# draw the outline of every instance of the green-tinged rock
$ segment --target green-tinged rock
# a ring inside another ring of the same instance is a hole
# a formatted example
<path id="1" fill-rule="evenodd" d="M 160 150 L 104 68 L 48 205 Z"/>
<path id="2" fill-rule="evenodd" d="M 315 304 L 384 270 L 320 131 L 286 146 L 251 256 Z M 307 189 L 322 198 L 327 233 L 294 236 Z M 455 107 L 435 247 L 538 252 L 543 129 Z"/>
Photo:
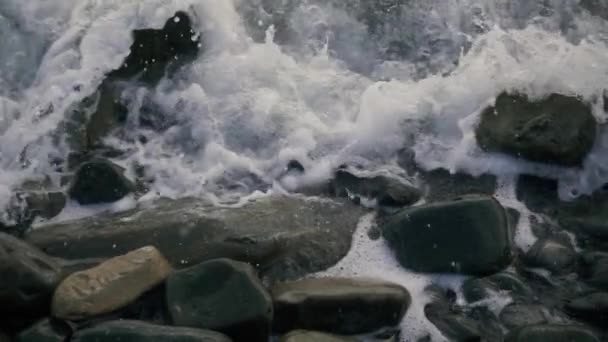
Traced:
<path id="1" fill-rule="evenodd" d="M 71 274 L 59 285 L 54 294 L 52 302 L 52 312 L 55 317 L 71 320 L 80 320 L 111 312 L 129 304 L 146 292 L 163 282 L 172 270 L 171 266 L 155 247 L 148 246 L 108 260 L 93 268 Z"/>
<path id="2" fill-rule="evenodd" d="M 406 289 L 397 284 L 366 279 L 322 278 L 316 278 L 278 284 L 271 291 L 275 308 L 275 319 L 273 323 L 274 330 L 280 333 L 284 333 L 296 329 L 315 330 L 347 335 L 373 332 L 384 327 L 392 327 L 397 325 L 405 314 L 411 302 L 410 295 Z"/>
<path id="3" fill-rule="evenodd" d="M 216 332 L 197 329 L 178 327 L 162 326 L 138 321 L 124 320 L 103 323 L 77 332 L 72 337 L 71 342 L 177 342 L 231 342 L 231 339 L 224 335 Z"/>
<path id="4" fill-rule="evenodd" d="M 220 208 L 197 199 L 163 200 L 152 203 L 144 203 L 138 208 L 118 214 L 107 213 L 74 221 L 43 226 L 28 233 L 25 239 L 52 255 L 70 259 L 106 258 L 124 254 L 132 250 L 150 245 L 156 246 L 175 268 L 183 268 L 208 260 L 225 257 L 248 262 L 257 266 L 264 276 L 271 280 L 292 279 L 306 274 L 323 270 L 335 264 L 349 251 L 354 231 L 365 210 L 345 201 L 333 201 L 280 196 L 256 200 L 239 208 Z"/>
<path id="5" fill-rule="evenodd" d="M 515 273 L 503 272 L 484 278 L 471 278 L 464 282 L 462 289 L 465 299 L 470 303 L 477 302 L 487 298 L 498 292 L 507 292 L 513 299 L 524 301 L 528 301 L 534 298 L 534 294 L 531 288 L 519 277 Z"/>
<path id="6" fill-rule="evenodd" d="M 484 150 L 502 152 L 534 161 L 545 163 L 552 163 L 568 166 L 580 166 L 594 144 L 598 124 L 592 114 L 590 106 L 575 97 L 553 94 L 541 100 L 530 100 L 526 95 L 502 93 L 497 97 L 495 105 L 484 110 L 481 116 L 481 121 L 476 130 L 477 141 Z"/>
<path id="7" fill-rule="evenodd" d="M 216 330 L 224 333 L 237 341 L 251 341 L 266 342 L 270 334 L 270 326 L 273 315 L 272 299 L 258 278 L 253 267 L 247 264 L 226 259 L 218 259 L 205 262 L 196 266 L 176 272 L 167 279 L 167 303 L 174 325 Z"/>
<path id="8" fill-rule="evenodd" d="M 576 252 L 570 242 L 558 241 L 555 239 L 549 238 L 537 241 L 528 252 L 525 256 L 525 262 L 532 267 L 538 267 L 546 269 L 555 274 L 568 273 L 566 272 L 572 271 L 575 266 L 577 258 Z"/>
<path id="9" fill-rule="evenodd" d="M 449 202 L 436 203 L 405 209 L 390 218 L 382 225 L 383 235 L 395 253 L 399 262 L 405 267 L 420 272 L 435 273 L 459 273 L 473 275 L 486 275 L 498 272 L 510 264 L 512 257 L 512 236 L 507 215 L 504 208 L 494 198 L 487 196 L 468 196 Z"/>
<path id="10" fill-rule="evenodd" d="M 135 185 L 123 175 L 123 170 L 115 164 L 105 160 L 93 160 L 80 166 L 70 187 L 69 192 L 70 197 L 74 199 L 80 204 L 86 205 L 116 202 L 135 190 Z"/>
<path id="11" fill-rule="evenodd" d="M 0 313 L 3 317 L 3 327 L 10 327 L 23 328 L 39 318 L 49 314 L 51 296 L 62 278 L 61 268 L 55 260 L 36 248 L 18 239 L 0 232 Z"/>
<path id="12" fill-rule="evenodd" d="M 312 331 L 300 330 L 295 330 L 281 337 L 280 342 L 356 342 L 359 341 L 351 337 L 341 336 Z"/>
<path id="13" fill-rule="evenodd" d="M 418 201 L 422 195 L 421 191 L 404 181 L 397 178 L 384 175 L 377 175 L 368 177 L 358 176 L 346 170 L 338 170 L 335 174 L 333 182 L 333 191 L 336 196 L 354 198 L 359 202 L 362 198 L 375 199 L 379 205 L 390 206 L 404 206 L 411 205 Z"/>
<path id="14" fill-rule="evenodd" d="M 68 336 L 72 333 L 70 327 L 65 323 L 46 318 L 40 321 L 19 334 L 17 337 L 17 342 L 64 342 L 68 340 Z"/>
<path id="15" fill-rule="evenodd" d="M 557 342 L 599 342 L 600 340 L 588 329 L 582 326 L 564 325 L 531 325 L 515 330 L 508 334 L 505 341 L 508 342 L 544 342 L 548 341 Z"/>

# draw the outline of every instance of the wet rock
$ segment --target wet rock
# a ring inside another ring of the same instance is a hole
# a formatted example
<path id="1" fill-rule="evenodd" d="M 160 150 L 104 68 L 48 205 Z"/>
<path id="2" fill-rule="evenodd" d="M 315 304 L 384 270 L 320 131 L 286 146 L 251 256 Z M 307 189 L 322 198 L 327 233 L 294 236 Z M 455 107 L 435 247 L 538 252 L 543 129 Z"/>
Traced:
<path id="1" fill-rule="evenodd" d="M 602 18 L 608 20 L 608 3 L 604 0 L 580 0 L 580 6 L 589 11 L 592 15 L 601 17 Z"/>
<path id="2" fill-rule="evenodd" d="M 346 202 L 285 197 L 274 197 L 256 200 L 240 208 L 219 208 L 196 199 L 187 198 L 175 201 L 165 200 L 144 204 L 139 208 L 117 214 L 104 214 L 75 221 L 44 226 L 28 233 L 26 239 L 52 255 L 72 259 L 106 258 L 124 254 L 132 250 L 149 245 L 156 246 L 174 267 L 182 268 L 207 260 L 225 257 L 257 264 L 265 277 L 276 280 L 300 277 L 305 274 L 322 270 L 334 265 L 349 251 L 354 231 L 364 210 Z"/>
<path id="3" fill-rule="evenodd" d="M 128 110 L 119 100 L 119 96 L 116 91 L 108 82 L 104 82 L 98 89 L 95 109 L 89 118 L 85 128 L 86 140 L 86 150 L 91 150 L 100 146 L 101 140 L 113 130 L 118 127 L 126 121 Z"/>
<path id="4" fill-rule="evenodd" d="M 391 217 L 382 225 L 383 235 L 403 266 L 419 272 L 458 273 L 474 275 L 486 275 L 498 272 L 510 264 L 512 256 L 512 237 L 506 212 L 499 202 L 488 196 L 468 196 L 449 202 L 435 203 L 406 209 Z"/>
<path id="5" fill-rule="evenodd" d="M 271 291 L 275 307 L 275 318 L 273 325 L 275 331 L 283 333 L 296 329 L 315 330 L 347 335 L 354 334 L 369 333 L 385 327 L 392 327 L 398 325 L 410 305 L 411 299 L 407 290 L 399 285 L 391 283 L 365 279 L 321 278 L 316 278 L 278 284 Z"/>
<path id="6" fill-rule="evenodd" d="M 3 327 L 14 327 L 18 329 L 23 328 L 35 320 L 48 314 L 52 294 L 62 278 L 61 269 L 56 261 L 38 249 L 18 239 L 4 233 L 0 233 L 0 283 L 0 313 L 3 318 Z"/>
<path id="7" fill-rule="evenodd" d="M 583 256 L 583 261 L 588 270 L 587 271 L 588 273 L 586 278 L 588 283 L 596 287 L 604 290 L 608 290 L 608 253 L 592 252 L 590 253 L 585 253 Z"/>
<path id="8" fill-rule="evenodd" d="M 79 320 L 114 311 L 130 303 L 147 291 L 164 281 L 172 270 L 169 264 L 156 248 L 148 246 L 108 260 L 92 269 L 74 273 L 66 278 L 55 291 L 52 303 L 52 312 L 55 317 L 71 320 Z"/>
<path id="9" fill-rule="evenodd" d="M 21 333 L 17 337 L 17 342 L 63 342 L 68 340 L 68 336 L 72 333 L 70 327 L 65 323 L 46 318 L 38 322 Z"/>
<path id="10" fill-rule="evenodd" d="M 608 292 L 596 292 L 573 299 L 566 304 L 566 308 L 567 312 L 575 316 L 588 321 L 604 324 L 608 319 Z"/>
<path id="11" fill-rule="evenodd" d="M 508 342 L 538 342 L 542 341 L 565 342 L 599 342 L 600 340 L 588 329 L 582 326 L 564 325 L 532 325 L 515 330 L 508 334 L 505 341 Z"/>
<path id="12" fill-rule="evenodd" d="M 167 279 L 167 301 L 173 322 L 177 325 L 215 330 L 224 333 L 237 341 L 267 341 L 270 334 L 270 326 L 273 315 L 272 299 L 259 280 L 253 267 L 247 264 L 226 259 L 218 259 L 205 262 L 196 266 L 176 272 Z"/>
<path id="13" fill-rule="evenodd" d="M 120 320 L 103 323 L 93 327 L 76 332 L 70 342 L 118 342 L 116 341 L 141 342 L 155 341 L 164 342 L 231 342 L 231 339 L 224 335 L 216 332 L 197 329 L 178 327 L 162 326 L 138 321 L 126 320 Z"/>
<path id="14" fill-rule="evenodd" d="M 462 289 L 465 299 L 470 303 L 477 302 L 487 298 L 498 292 L 506 292 L 513 298 L 519 301 L 527 301 L 534 298 L 534 293 L 530 287 L 525 282 L 525 281 L 515 274 L 508 272 L 504 272 L 483 278 L 471 278 L 464 282 Z"/>
<path id="15" fill-rule="evenodd" d="M 108 161 L 99 159 L 84 163 L 78 170 L 69 190 L 69 195 L 79 203 L 85 205 L 108 203 L 118 201 L 130 193 L 135 190 L 135 185 L 123 175 L 123 170 L 116 165 Z"/>
<path id="16" fill-rule="evenodd" d="M 111 79 L 128 79 L 136 77 L 141 81 L 148 83 L 157 83 L 164 75 L 168 68 L 173 69 L 197 56 L 200 44 L 200 37 L 193 31 L 191 20 L 185 12 L 177 12 L 172 18 L 168 19 L 163 29 L 146 29 L 133 31 L 133 43 L 131 47 L 131 51 L 120 68 L 108 74 Z"/>
<path id="17" fill-rule="evenodd" d="M 54 217 L 62 211 L 66 203 L 66 196 L 63 192 L 48 191 L 18 191 L 11 199 L 7 208 L 4 216 L 6 223 L 0 223 L 0 230 L 16 235 L 21 235 L 27 230 L 36 219 L 49 219 Z"/>
<path id="18" fill-rule="evenodd" d="M 548 238 L 536 242 L 528 252 L 525 257 L 525 262 L 532 267 L 538 267 L 546 269 L 555 274 L 566 273 L 572 270 L 575 266 L 577 255 L 572 244 L 567 241 L 559 241 L 553 238 Z"/>
<path id="19" fill-rule="evenodd" d="M 295 330 L 281 337 L 280 342 L 358 342 L 354 338 L 329 334 L 318 332 L 302 330 Z"/>
<path id="20" fill-rule="evenodd" d="M 481 194 L 490 196 L 494 194 L 496 189 L 496 177 L 491 175 L 482 175 L 478 177 L 474 177 L 469 175 L 460 173 L 452 174 L 445 170 L 436 170 L 428 172 L 419 172 L 424 183 L 427 185 L 424 197 L 427 201 L 432 202 L 444 201 L 466 195 L 477 195 Z"/>
<path id="21" fill-rule="evenodd" d="M 500 314 L 500 321 L 509 330 L 529 325 L 534 325 L 548 323 L 548 313 L 546 308 L 541 305 L 525 304 L 512 304 L 505 307 Z"/>
<path id="22" fill-rule="evenodd" d="M 375 199 L 379 205 L 388 206 L 403 206 L 412 205 L 420 199 L 422 194 L 418 189 L 397 178 L 384 175 L 379 175 L 367 177 L 358 176 L 346 170 L 338 170 L 335 174 L 333 182 L 333 192 L 336 196 L 355 198 L 359 201 L 363 198 Z"/>
<path id="23" fill-rule="evenodd" d="M 597 123 L 591 112 L 591 108 L 576 97 L 571 97 L 558 94 L 553 94 L 541 100 L 530 100 L 526 95 L 502 93 L 497 97 L 495 106 L 487 108 L 481 115 L 481 121 L 476 131 L 478 143 L 484 150 L 502 152 L 534 161 L 545 163 L 553 163 L 568 166 L 580 166 L 594 144 L 597 127 Z"/>

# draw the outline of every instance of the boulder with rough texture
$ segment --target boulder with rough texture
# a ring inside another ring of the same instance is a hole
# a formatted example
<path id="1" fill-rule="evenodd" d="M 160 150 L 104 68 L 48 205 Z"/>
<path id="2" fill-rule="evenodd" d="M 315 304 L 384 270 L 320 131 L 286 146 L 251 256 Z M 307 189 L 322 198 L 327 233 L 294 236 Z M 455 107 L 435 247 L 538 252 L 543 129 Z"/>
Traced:
<path id="1" fill-rule="evenodd" d="M 17 342 L 62 342 L 67 341 L 68 337 L 71 333 L 71 330 L 67 324 L 47 318 L 40 321 L 19 334 L 17 337 Z"/>
<path id="2" fill-rule="evenodd" d="M 349 337 L 323 333 L 319 332 L 302 330 L 295 330 L 281 337 L 280 342 L 357 342 L 357 340 L 353 338 Z"/>
<path id="3" fill-rule="evenodd" d="M 436 273 L 459 273 L 473 275 L 486 275 L 498 272 L 510 264 L 512 257 L 512 236 L 506 211 L 495 199 L 489 196 L 467 196 L 448 202 L 436 203 L 405 209 L 389 218 L 382 225 L 383 235 L 395 253 L 398 260 L 404 267 L 420 272 Z"/>
<path id="4" fill-rule="evenodd" d="M 115 257 L 91 269 L 75 273 L 69 276 L 59 285 L 54 294 L 52 304 L 52 312 L 55 317 L 71 320 L 80 320 L 111 312 L 129 304 L 147 291 L 162 283 L 173 269 L 156 248 L 148 246 L 134 251 L 122 256 Z"/>
<path id="5" fill-rule="evenodd" d="M 123 170 L 115 164 L 105 160 L 98 159 L 83 164 L 77 171 L 74 179 L 68 191 L 70 197 L 82 205 L 87 205 L 116 202 L 135 190 L 135 185 L 123 175 Z"/>
<path id="6" fill-rule="evenodd" d="M 568 166 L 580 166 L 594 144 L 597 128 L 597 123 L 591 111 L 591 107 L 577 98 L 558 94 L 552 94 L 542 100 L 531 100 L 526 95 L 503 93 L 497 97 L 495 105 L 484 110 L 481 116 L 481 121 L 476 131 L 477 141 L 484 150 L 502 152 L 534 161 L 545 163 L 552 163 Z"/>
<path id="7" fill-rule="evenodd" d="M 533 325 L 514 330 L 509 334 L 508 334 L 505 341 L 508 342 L 542 342 L 546 341 L 559 342 L 597 342 L 601 341 L 588 329 L 580 326 L 564 325 Z"/>
<path id="8" fill-rule="evenodd" d="M 259 279 L 253 267 L 247 264 L 227 259 L 218 259 L 205 262 L 196 266 L 176 272 L 168 278 L 166 291 L 167 303 L 174 325 L 216 330 L 224 333 L 237 341 L 251 341 L 266 342 L 270 334 L 270 326 L 273 315 L 273 308 L 271 298 Z"/>
<path id="9" fill-rule="evenodd" d="M 411 205 L 418 201 L 422 195 L 421 191 L 404 181 L 397 178 L 384 175 L 376 175 L 368 177 L 358 176 L 346 170 L 338 170 L 335 174 L 332 185 L 334 194 L 341 197 L 348 197 L 356 199 L 359 201 L 363 198 L 375 199 L 379 205 L 390 206 L 404 206 Z"/>
<path id="10" fill-rule="evenodd" d="M 231 339 L 220 333 L 204 330 L 188 328 L 163 326 L 137 321 L 126 320 L 106 322 L 77 332 L 72 337 L 71 342 L 152 342 L 231 342 Z"/>
<path id="11" fill-rule="evenodd" d="M 559 241 L 556 239 L 548 238 L 537 241 L 528 252 L 525 257 L 525 262 L 530 266 L 544 268 L 556 274 L 565 273 L 572 270 L 575 265 L 577 258 L 577 254 L 570 242 L 564 241 Z"/>
<path id="12" fill-rule="evenodd" d="M 16 238 L 0 232 L 0 313 L 3 318 L 3 326 L 7 326 L 29 324 L 30 320 L 40 318 L 48 313 L 53 292 L 62 278 L 61 267 L 55 260 L 36 248 Z"/>
<path id="13" fill-rule="evenodd" d="M 399 285 L 392 283 L 366 279 L 322 278 L 316 278 L 278 284 L 271 291 L 275 307 L 275 319 L 273 323 L 274 330 L 280 333 L 284 333 L 296 329 L 315 330 L 347 335 L 354 334 L 369 333 L 385 327 L 392 327 L 398 325 L 410 305 L 411 299 L 407 290 Z"/>
<path id="14" fill-rule="evenodd" d="M 26 240 L 38 246 L 50 254 L 68 259 L 83 259 L 113 257 L 147 245 L 152 245 L 158 248 L 174 267 L 183 268 L 208 260 L 225 257 L 256 264 L 263 275 L 273 279 L 296 278 L 308 273 L 323 270 L 335 264 L 349 251 L 354 231 L 364 210 L 347 202 L 286 197 L 271 197 L 257 200 L 238 208 L 219 208 L 197 199 L 187 198 L 175 201 L 167 200 L 144 204 L 139 208 L 116 214 L 104 214 L 79 220 L 40 227 L 26 235 Z"/>

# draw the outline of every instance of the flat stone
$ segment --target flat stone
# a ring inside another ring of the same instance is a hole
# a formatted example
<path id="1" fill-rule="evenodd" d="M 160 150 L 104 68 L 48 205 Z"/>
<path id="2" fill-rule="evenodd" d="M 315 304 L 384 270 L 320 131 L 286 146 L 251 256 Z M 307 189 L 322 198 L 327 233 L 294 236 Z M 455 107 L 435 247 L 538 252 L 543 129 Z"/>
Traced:
<path id="1" fill-rule="evenodd" d="M 116 202 L 135 190 L 135 185 L 123 175 L 124 170 L 107 160 L 99 159 L 84 163 L 80 166 L 68 191 L 70 197 L 82 205 L 86 205 Z"/>
<path id="2" fill-rule="evenodd" d="M 410 304 L 411 300 L 408 290 L 397 284 L 366 279 L 324 278 L 315 278 L 277 284 L 271 291 L 275 307 L 275 319 L 273 323 L 274 330 L 280 333 L 284 333 L 296 329 L 314 330 L 347 335 L 369 333 L 385 327 L 393 327 L 400 323 Z"/>
<path id="3" fill-rule="evenodd" d="M 398 260 L 403 266 L 418 272 L 435 273 L 457 273 L 473 275 L 489 275 L 500 271 L 510 264 L 512 257 L 512 236 L 506 211 L 495 199 L 489 196 L 467 196 L 448 202 L 442 202 L 405 209 L 388 219 L 382 226 L 383 235 L 395 253 Z"/>
<path id="4" fill-rule="evenodd" d="M 270 326 L 273 315 L 272 299 L 258 278 L 253 267 L 247 264 L 227 259 L 218 259 L 205 262 L 193 267 L 176 272 L 167 279 L 167 303 L 174 325 L 216 330 L 224 333 L 237 341 L 252 341 L 267 342 L 270 335 Z"/>
<path id="5" fill-rule="evenodd" d="M 351 337 L 341 336 L 311 331 L 301 330 L 295 330 L 281 337 L 280 342 L 356 342 L 359 341 Z"/>
<path id="6" fill-rule="evenodd" d="M 62 342 L 66 341 L 71 333 L 71 330 L 67 324 L 47 318 L 38 322 L 21 333 L 17 337 L 17 342 Z"/>
<path id="7" fill-rule="evenodd" d="M 0 233 L 0 313 L 4 317 L 2 326 L 6 327 L 15 325 L 20 328 L 24 328 L 35 320 L 48 314 L 53 292 L 63 277 L 60 265 L 52 258 L 33 246 L 8 234 Z"/>
<path id="8" fill-rule="evenodd" d="M 501 152 L 543 163 L 553 163 L 566 166 L 580 166 L 587 155 L 592 149 L 597 132 L 597 122 L 592 114 L 590 106 L 578 98 L 556 94 L 552 94 L 541 100 L 530 100 L 526 95 L 502 93 L 497 97 L 495 105 L 488 108 L 482 112 L 480 123 L 476 130 L 477 140 L 481 148 L 487 151 Z"/>
<path id="9" fill-rule="evenodd" d="M 507 335 L 505 342 L 541 342 L 545 341 L 560 342 L 599 342 L 600 340 L 588 329 L 582 326 L 564 325 L 531 325 L 513 331 Z"/>
<path id="10" fill-rule="evenodd" d="M 533 267 L 538 267 L 546 269 L 556 274 L 566 273 L 573 270 L 577 259 L 577 255 L 571 243 L 555 240 L 557 239 L 548 238 L 537 241 L 528 252 L 525 257 L 526 264 Z"/>
<path id="11" fill-rule="evenodd" d="M 55 317 L 71 320 L 80 320 L 111 312 L 129 304 L 147 291 L 162 283 L 171 272 L 172 268 L 166 260 L 155 247 L 147 246 L 119 257 L 115 257 L 91 269 L 75 273 L 67 277 L 56 290 L 52 302 L 52 312 Z"/>
<path id="12" fill-rule="evenodd" d="M 541 305 L 525 304 L 512 304 L 505 307 L 500 314 L 500 321 L 509 330 L 529 325 L 534 325 L 548 323 L 548 313 L 546 308 Z"/>
<path id="13" fill-rule="evenodd" d="M 239 208 L 219 208 L 196 199 L 166 200 L 145 204 L 136 209 L 116 214 L 107 213 L 74 221 L 43 226 L 26 234 L 26 240 L 52 255 L 69 259 L 89 259 L 113 257 L 147 245 L 152 245 L 158 248 L 174 267 L 183 268 L 208 260 L 225 257 L 258 265 L 263 275 L 273 280 L 292 279 L 306 274 L 323 270 L 335 264 L 349 251 L 353 235 L 359 219 L 365 210 L 345 201 L 320 200 L 278 196 L 258 200 Z"/>
<path id="14" fill-rule="evenodd" d="M 115 342 L 119 341 L 130 342 L 148 342 L 152 341 L 165 342 L 231 342 L 232 340 L 223 334 L 211 331 L 197 329 L 178 327 L 163 326 L 137 321 L 125 320 L 107 322 L 76 332 L 72 337 L 71 342 Z"/>

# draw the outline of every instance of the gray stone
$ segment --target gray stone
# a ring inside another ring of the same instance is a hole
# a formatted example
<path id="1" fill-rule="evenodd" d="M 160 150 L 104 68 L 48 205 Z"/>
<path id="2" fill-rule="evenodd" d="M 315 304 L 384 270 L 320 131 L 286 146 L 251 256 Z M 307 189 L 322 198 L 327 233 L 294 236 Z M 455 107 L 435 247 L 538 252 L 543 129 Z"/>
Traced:
<path id="1" fill-rule="evenodd" d="M 411 300 L 408 290 L 397 284 L 366 279 L 316 278 L 284 283 L 276 285 L 271 291 L 275 307 L 275 319 L 273 323 L 274 330 L 280 333 L 284 333 L 296 329 L 315 330 L 347 335 L 354 334 L 369 333 L 385 327 L 393 327 L 399 323 L 409 307 Z"/>
<path id="2" fill-rule="evenodd" d="M 157 342 L 231 342 L 231 339 L 220 333 L 197 329 L 178 327 L 162 326 L 138 321 L 124 320 L 107 322 L 76 332 L 70 342 L 148 342 L 152 341 Z"/>
<path id="3" fill-rule="evenodd" d="M 17 342 L 63 342 L 68 340 L 68 337 L 71 333 L 71 329 L 67 324 L 57 321 L 52 320 L 47 318 L 40 321 L 19 334 L 17 337 Z"/>
<path id="4" fill-rule="evenodd" d="M 512 236 L 508 218 L 504 208 L 494 198 L 487 196 L 468 196 L 448 202 L 436 203 L 405 209 L 388 219 L 382 226 L 383 235 L 395 253 L 400 263 L 405 267 L 420 272 L 435 273 L 458 273 L 474 275 L 486 275 L 498 272 L 510 264 L 512 257 Z"/>
<path id="5" fill-rule="evenodd" d="M 477 302 L 487 298 L 498 292 L 506 292 L 514 299 L 522 301 L 528 301 L 534 298 L 534 294 L 532 290 L 520 277 L 513 273 L 504 272 L 483 278 L 471 278 L 464 282 L 462 290 L 465 298 L 469 303 Z"/>
<path id="6" fill-rule="evenodd" d="M 525 304 L 512 304 L 505 307 L 500 314 L 500 321 L 509 330 L 529 325 L 534 325 L 548 323 L 548 313 L 546 308 L 541 305 Z"/>
<path id="7" fill-rule="evenodd" d="M 530 266 L 543 268 L 548 270 L 555 274 L 567 273 L 573 269 L 577 259 L 577 254 L 570 242 L 559 241 L 556 239 L 549 238 L 537 241 L 528 252 L 525 257 L 525 262 Z"/>
<path id="8" fill-rule="evenodd" d="M 597 292 L 578 297 L 570 301 L 566 305 L 566 310 L 571 314 L 582 319 L 603 324 L 608 320 L 608 292 Z"/>
<path id="9" fill-rule="evenodd" d="M 589 273 L 587 281 L 592 285 L 599 288 L 604 290 L 608 290 L 608 253 L 599 253 L 587 253 L 583 255 L 583 260 L 586 265 L 589 269 Z"/>
<path id="10" fill-rule="evenodd" d="M 82 205 L 109 203 L 117 201 L 124 197 L 135 190 L 135 185 L 123 175 L 124 170 L 109 161 L 100 159 L 87 162 L 80 166 L 70 187 L 68 192 L 70 197 Z"/>
<path id="11" fill-rule="evenodd" d="M 536 101 L 530 100 L 526 95 L 502 93 L 497 97 L 495 106 L 487 108 L 481 115 L 481 121 L 476 130 L 477 141 L 484 150 L 502 152 L 534 161 L 545 163 L 554 163 L 567 166 L 580 166 L 594 144 L 597 128 L 597 122 L 592 114 L 590 106 L 575 97 L 553 94 L 543 99 Z"/>
<path id="12" fill-rule="evenodd" d="M 148 246 L 108 260 L 91 269 L 74 273 L 67 277 L 58 287 L 55 291 L 52 302 L 52 312 L 55 317 L 71 320 L 81 320 L 108 313 L 128 305 L 147 291 L 162 283 L 171 272 L 172 268 L 166 260 L 155 247 Z"/>
<path id="13" fill-rule="evenodd" d="M 215 330 L 224 333 L 237 341 L 248 341 L 267 342 L 270 334 L 270 326 L 273 315 L 272 299 L 259 280 L 253 267 L 247 264 L 226 259 L 218 259 L 205 262 L 196 266 L 176 272 L 167 279 L 167 304 L 173 321 L 175 325 Z"/>
<path id="14" fill-rule="evenodd" d="M 312 331 L 300 330 L 295 330 L 281 337 L 280 342 L 356 342 L 359 341 L 351 337 L 341 336 Z"/>
<path id="15" fill-rule="evenodd" d="M 263 274 L 271 279 L 283 279 L 299 277 L 307 273 L 323 270 L 338 262 L 349 250 L 357 223 L 364 210 L 346 202 L 288 197 L 273 197 L 258 200 L 239 208 L 219 208 L 196 199 L 166 200 L 145 204 L 134 210 L 116 214 L 105 214 L 74 221 L 44 226 L 28 233 L 25 239 L 41 248 L 51 255 L 71 259 L 106 258 L 124 254 L 132 250 L 149 245 L 156 246 L 175 268 L 182 268 L 207 260 L 224 257 L 249 262 L 259 267 Z"/>
<path id="16" fill-rule="evenodd" d="M 564 325 L 531 325 L 512 331 L 506 338 L 505 342 L 543 342 L 547 341 L 558 342 L 599 342 L 600 340 L 588 329 L 582 326 Z"/>
<path id="17" fill-rule="evenodd" d="M 359 201 L 363 198 L 375 199 L 379 205 L 390 206 L 406 206 L 411 205 L 418 201 L 422 195 L 421 191 L 409 184 L 397 178 L 385 175 L 376 175 L 368 177 L 363 176 L 359 176 L 346 170 L 338 170 L 335 174 L 333 182 L 333 191 L 337 196 L 353 198 Z"/>

